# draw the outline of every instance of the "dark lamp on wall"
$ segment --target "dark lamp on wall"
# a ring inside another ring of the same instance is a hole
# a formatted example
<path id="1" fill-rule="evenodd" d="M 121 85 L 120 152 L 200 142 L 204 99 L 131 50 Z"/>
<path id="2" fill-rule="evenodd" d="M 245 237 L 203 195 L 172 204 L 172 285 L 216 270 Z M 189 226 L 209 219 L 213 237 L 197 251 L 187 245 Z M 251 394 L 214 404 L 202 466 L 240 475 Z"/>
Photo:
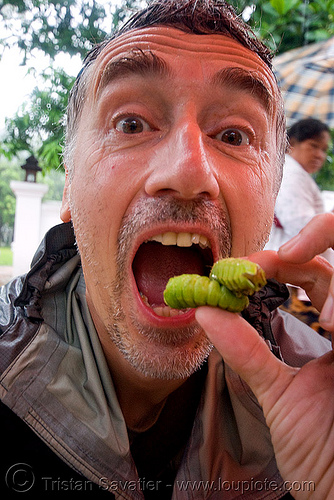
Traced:
<path id="1" fill-rule="evenodd" d="M 38 160 L 32 155 L 33 156 L 28 157 L 25 164 L 20 167 L 26 172 L 25 179 L 25 181 L 29 182 L 33 182 L 36 183 L 36 179 L 37 173 L 38 172 L 42 171 L 38 164 Z"/>

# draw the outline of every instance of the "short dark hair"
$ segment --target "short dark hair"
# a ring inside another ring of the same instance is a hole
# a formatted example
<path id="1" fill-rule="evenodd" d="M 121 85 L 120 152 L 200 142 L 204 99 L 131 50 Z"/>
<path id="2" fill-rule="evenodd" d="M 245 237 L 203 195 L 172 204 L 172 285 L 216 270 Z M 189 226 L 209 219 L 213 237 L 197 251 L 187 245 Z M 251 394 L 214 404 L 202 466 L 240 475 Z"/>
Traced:
<path id="1" fill-rule="evenodd" d="M 322 132 L 326 131 L 330 133 L 330 128 L 324 123 L 317 119 L 311 118 L 306 118 L 308 119 L 303 119 L 295 123 L 288 129 L 287 133 L 289 141 L 294 138 L 298 142 L 302 142 L 309 139 L 318 138 Z"/>
<path id="2" fill-rule="evenodd" d="M 255 52 L 271 67 L 272 53 L 254 34 L 248 24 L 243 21 L 241 17 L 237 15 L 233 7 L 223 0 L 152 0 L 147 8 L 133 15 L 129 21 L 118 31 L 117 35 L 120 35 L 130 30 L 157 25 L 171 26 L 190 33 L 199 34 L 210 34 L 214 33 L 223 34 L 232 37 L 251 50 Z"/>

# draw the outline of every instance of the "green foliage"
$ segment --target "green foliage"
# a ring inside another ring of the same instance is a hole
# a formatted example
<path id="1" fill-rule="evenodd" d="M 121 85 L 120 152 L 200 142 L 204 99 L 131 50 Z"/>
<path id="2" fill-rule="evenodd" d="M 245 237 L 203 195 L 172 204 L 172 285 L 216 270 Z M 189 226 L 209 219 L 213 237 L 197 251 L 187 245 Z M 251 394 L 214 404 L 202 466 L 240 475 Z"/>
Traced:
<path id="1" fill-rule="evenodd" d="M 43 80 L 43 86 L 34 88 L 29 102 L 23 104 L 14 117 L 6 120 L 7 135 L 3 142 L 2 148 L 8 157 L 12 157 L 22 151 L 27 151 L 36 156 L 43 171 L 51 169 L 57 169 L 61 164 L 61 156 L 64 131 L 63 120 L 66 108 L 69 90 L 73 84 L 74 78 L 69 76 L 62 70 L 56 70 L 49 68 L 40 75 Z"/>
<path id="2" fill-rule="evenodd" d="M 79 53 L 83 56 L 92 45 L 103 38 L 106 34 L 102 27 L 106 14 L 105 8 L 95 0 L 3 0 L 0 10 L 0 14 L 4 27 L 11 31 L 11 36 L 1 40 L 4 49 L 15 45 L 22 49 L 23 59 L 25 64 L 32 50 L 39 49 L 53 58 L 61 51 L 74 55 Z"/>
<path id="3" fill-rule="evenodd" d="M 257 36 L 265 42 L 271 49 L 277 55 L 301 46 L 322 41 L 334 36 L 334 0 L 255 0 L 251 3 L 247 0 L 230 0 L 239 12 L 248 12 L 249 18 L 248 22 Z M 334 190 L 334 156 L 332 150 L 324 167 L 314 178 L 321 189 Z M 249 5 L 253 5 L 252 9 L 244 11 Z"/>
<path id="4" fill-rule="evenodd" d="M 324 166 L 314 177 L 315 180 L 321 190 L 327 190 L 334 191 L 334 171 L 333 154 L 331 154 L 328 158 Z"/>
<path id="5" fill-rule="evenodd" d="M 274 9 L 276 11 L 282 16 L 286 15 L 291 10 L 296 8 L 300 2 L 298 1 L 300 0 L 271 0 L 270 3 L 271 5 Z"/>
<path id="6" fill-rule="evenodd" d="M 48 55 L 51 61 L 62 51 L 72 56 L 77 54 L 84 56 L 92 46 L 109 36 L 112 30 L 121 22 L 125 21 L 131 9 L 138 4 L 139 0 L 128 0 L 115 8 L 108 31 L 103 28 L 107 14 L 107 4 L 102 5 L 96 0 L 5 0 L 0 7 L 0 17 L 9 35 L 1 40 L 3 49 L 17 45 L 22 51 L 24 64 L 30 61 L 31 55 L 41 51 Z M 23 151 L 33 154 L 38 160 L 43 172 L 61 167 L 62 163 L 61 157 L 64 134 L 64 119 L 69 91 L 75 79 L 60 69 L 56 69 L 52 65 L 40 75 L 34 74 L 40 83 L 34 89 L 29 100 L 21 105 L 14 117 L 6 119 L 6 135 L 0 147 L 0 154 L 10 159 Z M 34 68 L 30 68 L 29 72 L 35 72 Z"/>
<path id="7" fill-rule="evenodd" d="M 116 5 L 115 11 L 113 15 L 113 20 L 112 24 L 114 29 L 123 24 L 129 18 L 132 13 L 142 7 L 143 2 L 139 0 L 123 0 L 120 5 Z"/>
<path id="8" fill-rule="evenodd" d="M 25 161 L 21 154 L 20 160 L 17 158 L 12 161 L 3 158 L 0 162 L 0 246 L 10 244 L 12 240 L 15 216 L 16 200 L 15 196 L 10 186 L 11 180 L 20 181 L 24 180 L 24 172 L 20 167 Z M 48 185 L 48 191 L 44 197 L 44 200 L 61 200 L 63 191 L 65 174 L 61 169 L 56 170 L 50 170 L 46 173 L 38 174 L 41 178 L 37 181 Z"/>
<path id="9" fill-rule="evenodd" d="M 16 200 L 13 192 L 10 187 L 10 180 L 20 180 L 22 175 L 19 167 L 14 163 L 9 163 L 3 160 L 0 164 L 0 246 L 5 238 L 2 229 L 11 228 L 14 226 Z"/>
<path id="10" fill-rule="evenodd" d="M 63 192 L 65 181 L 65 174 L 62 168 L 57 170 L 51 168 L 47 173 L 43 175 L 42 182 L 47 184 L 48 188 L 47 192 L 43 198 L 44 201 L 48 200 L 57 201 L 61 201 L 62 199 Z"/>
<path id="11" fill-rule="evenodd" d="M 243 12 L 249 5 L 253 5 L 253 12 L 251 12 L 248 22 L 258 36 L 277 54 L 311 43 L 327 39 L 334 34 L 334 0 L 255 0 L 252 3 L 247 0 L 231 0 L 232 5 L 236 7 L 238 11 Z"/>
<path id="12" fill-rule="evenodd" d="M 12 266 L 13 260 L 13 253 L 10 247 L 0 247 L 0 266 Z"/>
<path id="13" fill-rule="evenodd" d="M 322 169 L 314 175 L 314 178 L 321 190 L 334 190 L 334 150 L 333 152 L 334 144 L 334 130 L 331 131 L 332 144 L 331 149 L 328 154 L 327 159 Z"/>

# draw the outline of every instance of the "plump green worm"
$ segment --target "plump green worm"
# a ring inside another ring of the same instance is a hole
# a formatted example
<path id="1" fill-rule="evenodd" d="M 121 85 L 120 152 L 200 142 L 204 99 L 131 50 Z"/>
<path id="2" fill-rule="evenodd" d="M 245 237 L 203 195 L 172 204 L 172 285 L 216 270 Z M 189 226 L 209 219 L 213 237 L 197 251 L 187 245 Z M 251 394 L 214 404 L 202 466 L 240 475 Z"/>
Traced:
<path id="1" fill-rule="evenodd" d="M 219 283 L 223 284 L 237 295 L 242 294 L 251 295 L 263 287 L 266 283 L 265 273 L 259 265 L 249 260 L 238 258 L 226 258 L 215 263 L 211 269 L 210 278 L 219 281 Z"/>
<path id="2" fill-rule="evenodd" d="M 220 284 L 217 280 L 195 274 L 184 274 L 171 278 L 168 282 L 164 292 L 164 299 L 166 304 L 175 309 L 192 308 L 204 305 L 208 305 L 225 309 L 234 312 L 240 312 L 249 304 L 249 298 L 245 295 L 238 297 L 226 287 Z"/>
<path id="3" fill-rule="evenodd" d="M 185 274 L 171 278 L 168 282 L 164 292 L 164 299 L 166 304 L 175 309 L 192 308 L 204 305 L 218 307 L 233 312 L 240 312 L 249 305 L 248 295 L 252 295 L 256 291 L 266 284 L 266 280 L 264 272 L 258 265 L 252 262 L 242 259 L 228 258 L 230 259 L 223 259 L 214 264 L 209 277 L 195 274 Z"/>

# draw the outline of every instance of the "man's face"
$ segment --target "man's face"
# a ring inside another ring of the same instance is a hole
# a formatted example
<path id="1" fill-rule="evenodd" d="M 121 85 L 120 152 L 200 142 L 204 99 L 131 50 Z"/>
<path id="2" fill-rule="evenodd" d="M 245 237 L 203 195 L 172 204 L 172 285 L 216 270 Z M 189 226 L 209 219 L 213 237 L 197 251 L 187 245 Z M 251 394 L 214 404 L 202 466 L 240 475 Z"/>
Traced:
<path id="1" fill-rule="evenodd" d="M 74 155 L 74 173 L 67 187 L 69 209 L 64 201 L 64 220 L 72 217 L 86 281 L 88 303 L 103 345 L 110 355 L 121 352 L 132 367 L 148 376 L 170 378 L 185 377 L 197 368 L 207 356 L 211 347 L 204 333 L 194 320 L 194 310 L 175 312 L 164 306 L 162 293 L 169 276 L 185 273 L 207 274 L 214 260 L 229 256 L 243 256 L 262 248 L 270 229 L 274 206 L 274 193 L 277 182 L 275 112 L 270 110 L 277 89 L 273 76 L 259 57 L 232 39 L 219 35 L 196 35 L 165 27 L 154 27 L 130 32 L 108 44 L 95 62 L 87 88 L 87 95 L 79 127 Z M 249 78 L 249 72 L 255 73 L 256 81 Z"/>

